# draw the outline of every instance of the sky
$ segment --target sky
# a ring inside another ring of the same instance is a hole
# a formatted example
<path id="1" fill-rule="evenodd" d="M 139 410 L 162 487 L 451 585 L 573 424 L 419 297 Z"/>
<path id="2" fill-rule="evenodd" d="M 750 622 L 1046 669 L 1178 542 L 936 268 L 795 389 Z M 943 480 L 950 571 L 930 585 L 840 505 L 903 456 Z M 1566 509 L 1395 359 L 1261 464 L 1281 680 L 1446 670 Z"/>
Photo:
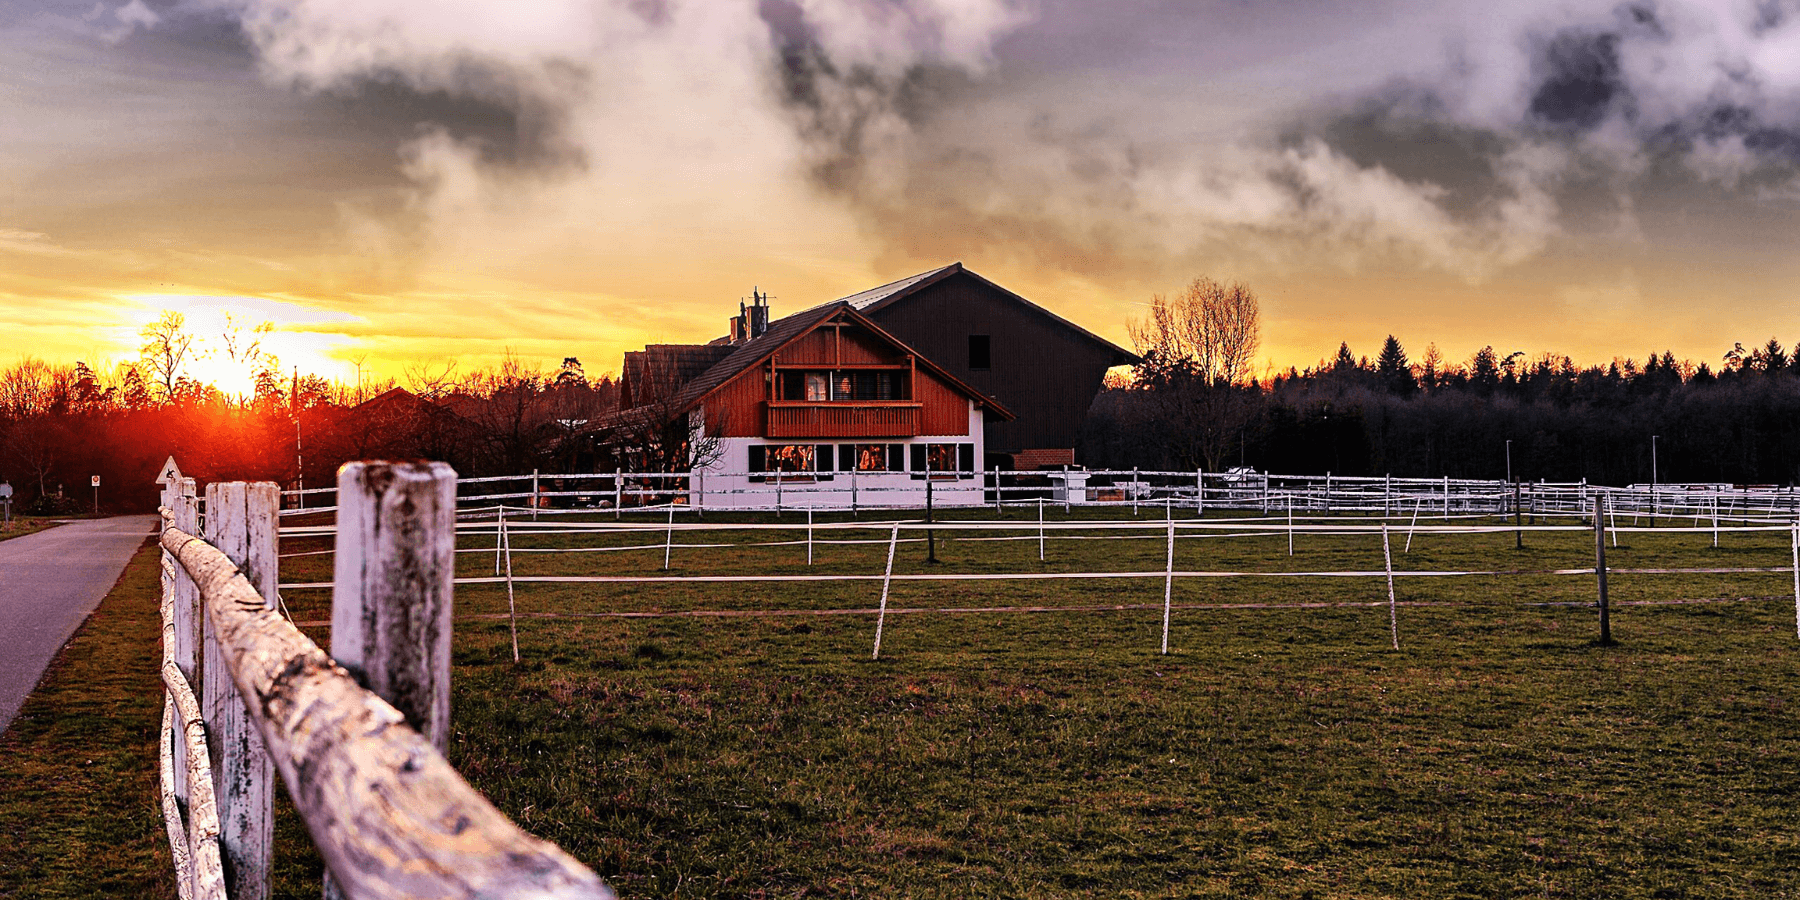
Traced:
<path id="1" fill-rule="evenodd" d="M 288 365 L 340 378 L 455 362 L 467 371 L 511 354 L 550 367 L 573 355 L 591 372 L 617 371 L 621 352 L 652 342 L 708 341 L 754 288 L 771 293 L 777 316 L 955 261 L 1121 344 L 1152 298 L 1202 275 L 1249 283 L 1263 300 L 1263 367 L 1307 366 L 1347 344 L 1372 357 L 1390 332 L 1418 359 L 1431 342 L 1452 360 L 1480 349 L 1568 354 L 1587 364 L 1664 350 L 1713 365 L 1734 342 L 1800 341 L 1800 4 L 1785 1 L 1305 0 L 616 0 L 15 0 L 0 4 L 0 355 L 115 362 L 136 356 L 139 328 L 168 308 L 184 312 L 204 338 L 233 321 L 276 325 L 264 343 Z"/>

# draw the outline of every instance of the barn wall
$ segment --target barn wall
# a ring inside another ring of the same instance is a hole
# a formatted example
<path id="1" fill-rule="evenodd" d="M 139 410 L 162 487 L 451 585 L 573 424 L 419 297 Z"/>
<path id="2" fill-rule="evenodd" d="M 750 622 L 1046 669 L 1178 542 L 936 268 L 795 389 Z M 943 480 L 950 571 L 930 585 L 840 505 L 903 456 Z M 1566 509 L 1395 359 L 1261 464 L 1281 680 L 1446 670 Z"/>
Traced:
<path id="1" fill-rule="evenodd" d="M 876 323 L 970 385 L 999 401 L 1018 417 L 1012 422 L 988 422 L 986 433 L 989 452 L 1013 453 L 1028 448 L 1072 448 L 1088 409 L 1114 359 L 1112 352 L 975 278 L 959 273 L 868 315 Z M 982 333 L 991 336 L 991 369 L 978 371 L 968 368 L 968 337 Z"/>

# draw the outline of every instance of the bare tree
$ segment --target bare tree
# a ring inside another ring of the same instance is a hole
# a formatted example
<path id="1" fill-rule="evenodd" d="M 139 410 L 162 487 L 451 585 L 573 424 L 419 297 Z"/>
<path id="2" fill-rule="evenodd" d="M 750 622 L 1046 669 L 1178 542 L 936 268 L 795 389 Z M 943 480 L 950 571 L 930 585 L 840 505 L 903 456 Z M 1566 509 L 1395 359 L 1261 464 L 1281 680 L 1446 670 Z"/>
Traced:
<path id="1" fill-rule="evenodd" d="M 1206 276 L 1195 278 L 1173 301 L 1160 294 L 1153 297 L 1150 315 L 1143 323 L 1133 323 L 1128 330 L 1141 355 L 1180 365 L 1192 376 L 1210 384 L 1242 385 L 1251 379 L 1255 354 L 1260 344 L 1260 315 L 1258 298 L 1248 286 L 1238 281 L 1227 286 Z"/>
<path id="2" fill-rule="evenodd" d="M 152 379 L 162 390 L 163 400 L 173 402 L 179 396 L 184 367 L 198 351 L 196 347 L 196 336 L 187 331 L 184 314 L 173 310 L 166 310 L 156 321 L 146 326 L 140 333 L 144 341 L 140 351 L 144 364 Z"/>
<path id="3" fill-rule="evenodd" d="M 1134 374 L 1137 387 L 1151 393 L 1155 432 L 1165 439 L 1165 451 L 1177 464 L 1219 471 L 1231 451 L 1245 445 L 1248 430 L 1257 413 L 1260 390 L 1253 381 L 1253 359 L 1260 342 L 1260 305 L 1254 292 L 1241 282 L 1225 285 L 1207 277 L 1196 278 L 1173 301 L 1157 294 L 1146 321 L 1130 323 L 1129 331 L 1142 359 Z"/>

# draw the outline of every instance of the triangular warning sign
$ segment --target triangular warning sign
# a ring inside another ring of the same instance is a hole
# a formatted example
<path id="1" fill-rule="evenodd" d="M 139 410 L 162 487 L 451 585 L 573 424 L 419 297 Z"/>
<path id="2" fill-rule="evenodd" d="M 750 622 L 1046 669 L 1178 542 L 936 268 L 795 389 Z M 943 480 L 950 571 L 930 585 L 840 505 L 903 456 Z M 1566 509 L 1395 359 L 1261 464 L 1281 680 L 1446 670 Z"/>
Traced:
<path id="1" fill-rule="evenodd" d="M 157 485 L 166 485 L 177 481 L 183 477 L 172 454 L 162 466 L 155 481 Z"/>

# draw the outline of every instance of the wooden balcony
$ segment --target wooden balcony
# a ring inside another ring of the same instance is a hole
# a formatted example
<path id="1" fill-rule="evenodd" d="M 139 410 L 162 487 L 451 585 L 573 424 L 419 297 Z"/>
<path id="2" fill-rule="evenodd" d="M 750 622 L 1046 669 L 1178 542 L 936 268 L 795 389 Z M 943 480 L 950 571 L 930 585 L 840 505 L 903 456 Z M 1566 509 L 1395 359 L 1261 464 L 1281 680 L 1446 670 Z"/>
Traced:
<path id="1" fill-rule="evenodd" d="M 917 434 L 920 403 L 907 401 L 850 401 L 816 402 L 775 401 L 768 403 L 767 436 L 771 438 L 824 438 L 909 437 Z"/>

